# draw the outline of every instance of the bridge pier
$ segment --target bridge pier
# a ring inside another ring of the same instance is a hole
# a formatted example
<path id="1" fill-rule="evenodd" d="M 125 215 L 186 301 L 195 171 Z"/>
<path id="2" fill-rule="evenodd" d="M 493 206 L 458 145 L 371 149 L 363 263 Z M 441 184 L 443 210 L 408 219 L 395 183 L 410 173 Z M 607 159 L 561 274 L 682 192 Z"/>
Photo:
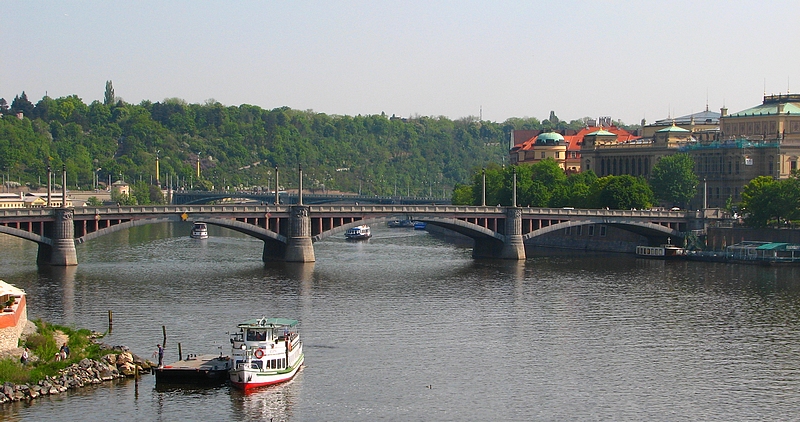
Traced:
<path id="1" fill-rule="evenodd" d="M 59 209 L 54 210 L 55 218 L 51 239 L 52 239 L 52 245 L 40 244 L 37 255 L 37 263 L 55 266 L 74 266 L 78 265 L 74 236 L 73 210 L 59 207 Z"/>
<path id="2" fill-rule="evenodd" d="M 505 232 L 504 239 L 502 243 L 494 239 L 488 240 L 475 240 L 473 252 L 473 258 L 479 258 L 517 260 L 521 261 L 526 259 L 526 255 L 522 235 L 522 210 L 518 207 L 509 207 L 505 209 L 506 216 L 505 221 Z"/>
<path id="3" fill-rule="evenodd" d="M 308 206 L 292 206 L 290 213 L 290 228 L 284 255 L 285 262 L 315 262 L 315 256 L 311 236 L 311 220 Z M 267 252 L 265 245 L 265 255 Z"/>

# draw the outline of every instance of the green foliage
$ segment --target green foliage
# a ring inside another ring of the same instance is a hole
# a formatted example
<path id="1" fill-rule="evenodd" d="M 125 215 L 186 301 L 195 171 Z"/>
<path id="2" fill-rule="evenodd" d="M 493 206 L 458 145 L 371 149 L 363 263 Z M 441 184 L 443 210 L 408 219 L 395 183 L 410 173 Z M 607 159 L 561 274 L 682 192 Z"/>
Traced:
<path id="1" fill-rule="evenodd" d="M 696 195 L 699 181 L 693 169 L 695 163 L 688 154 L 683 153 L 662 157 L 653 168 L 650 179 L 650 183 L 656 198 L 671 205 L 684 205 Z"/>
<path id="2" fill-rule="evenodd" d="M 456 184 L 470 182 L 470 169 L 502 161 L 507 152 L 507 140 L 512 129 L 541 127 L 537 119 L 493 123 L 472 117 L 455 120 L 439 117 L 393 118 L 385 115 L 335 116 L 280 107 L 269 111 L 251 105 L 225 106 L 213 100 L 202 104 L 189 104 L 179 99 L 129 104 L 115 100 L 112 83 L 108 80 L 104 99 L 87 105 L 76 95 L 53 99 L 45 97 L 34 106 L 26 106 L 26 96 L 18 97 L 16 105 L 33 109 L 22 119 L 0 119 L 0 165 L 13 179 L 36 184 L 44 175 L 48 157 L 53 168 L 67 165 L 68 186 L 92 188 L 96 168 L 98 180 L 150 180 L 155 174 L 155 156 L 159 150 L 161 181 L 172 180 L 173 185 L 202 188 L 268 186 L 274 178 L 274 166 L 281 167 L 281 185 L 297 186 L 297 165 L 304 166 L 305 187 L 356 192 L 360 186 L 364 194 L 385 195 L 400 194 L 418 196 L 451 191 Z M 197 155 L 201 155 L 201 176 L 198 181 L 196 170 Z M 132 192 L 138 203 L 146 199 Z"/>
<path id="3" fill-rule="evenodd" d="M 38 332 L 28 336 L 23 346 L 28 347 L 38 359 L 30 360 L 28 364 L 24 366 L 16 359 L 7 358 L 0 361 L 0 384 L 5 382 L 20 383 L 34 383 L 48 376 L 55 376 L 58 371 L 85 358 L 97 360 L 109 352 L 90 340 L 91 331 L 86 329 L 75 329 L 64 326 L 49 324 L 41 320 L 34 320 Z M 55 342 L 54 335 L 58 331 L 67 335 L 68 339 L 67 343 L 70 349 L 70 356 L 65 360 L 56 361 L 54 358 L 61 345 Z"/>
<path id="4" fill-rule="evenodd" d="M 775 180 L 767 176 L 760 176 L 750 181 L 743 189 L 742 196 L 741 209 L 745 216 L 745 224 L 754 227 L 764 227 L 800 219 L 800 175 L 795 170 L 789 179 Z"/>
<path id="5" fill-rule="evenodd" d="M 92 196 L 87 199 L 86 204 L 89 206 L 101 206 L 104 204 L 103 203 L 99 198 L 95 196 Z"/>
<path id="6" fill-rule="evenodd" d="M 598 179 L 593 186 L 591 195 L 593 208 L 626 209 L 643 209 L 650 208 L 653 204 L 655 200 L 653 193 L 650 187 L 644 179 L 640 177 L 635 177 L 628 175 L 622 175 L 620 176 L 607 176 Z"/>
<path id="7" fill-rule="evenodd" d="M 30 379 L 30 375 L 29 371 L 24 370 L 18 359 L 12 358 L 7 358 L 0 360 L 0 382 L 11 382 L 16 384 L 27 383 Z"/>

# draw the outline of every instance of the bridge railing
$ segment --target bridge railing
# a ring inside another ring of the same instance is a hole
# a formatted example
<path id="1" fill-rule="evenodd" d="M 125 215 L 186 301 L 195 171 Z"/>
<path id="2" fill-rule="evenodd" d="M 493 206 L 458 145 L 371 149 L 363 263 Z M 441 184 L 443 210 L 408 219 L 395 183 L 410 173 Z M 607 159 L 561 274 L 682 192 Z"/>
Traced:
<path id="1" fill-rule="evenodd" d="M 76 207 L 72 209 L 76 216 L 96 215 L 166 213 L 217 213 L 221 212 L 236 213 L 284 213 L 290 211 L 291 205 L 253 205 L 233 204 L 231 205 L 161 205 L 105 207 Z M 444 213 L 485 214 L 504 214 L 507 207 L 488 206 L 422 205 L 379 205 L 309 205 L 311 213 L 374 213 L 389 214 L 422 213 L 438 214 Z M 593 217 L 629 217 L 652 218 L 701 218 L 693 211 L 643 210 L 572 209 L 566 208 L 539 208 L 525 207 L 520 209 L 523 215 L 529 215 L 563 217 L 588 216 Z M 43 217 L 52 215 L 54 208 L 37 208 L 33 209 L 12 209 L 0 210 L 0 217 L 10 218 Z"/>

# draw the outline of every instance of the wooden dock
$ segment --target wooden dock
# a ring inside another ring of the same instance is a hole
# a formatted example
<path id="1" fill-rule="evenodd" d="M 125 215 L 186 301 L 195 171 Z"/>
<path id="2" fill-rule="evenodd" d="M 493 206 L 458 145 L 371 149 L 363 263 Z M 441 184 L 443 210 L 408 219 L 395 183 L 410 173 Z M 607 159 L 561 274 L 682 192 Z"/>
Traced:
<path id="1" fill-rule="evenodd" d="M 184 359 L 155 369 L 156 384 L 177 384 L 210 385 L 225 383 L 228 379 L 228 373 L 232 366 L 232 362 L 229 356 L 211 355 L 196 355 L 190 354 Z"/>

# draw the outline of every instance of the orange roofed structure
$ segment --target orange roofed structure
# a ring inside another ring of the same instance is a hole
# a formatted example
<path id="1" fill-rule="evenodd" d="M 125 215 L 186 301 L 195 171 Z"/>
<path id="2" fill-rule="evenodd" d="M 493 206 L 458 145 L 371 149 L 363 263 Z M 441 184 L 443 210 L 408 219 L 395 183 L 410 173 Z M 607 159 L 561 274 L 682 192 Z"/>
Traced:
<path id="1" fill-rule="evenodd" d="M 547 132 L 527 130 L 512 131 L 512 140 L 513 144 L 510 153 L 510 164 L 535 163 L 548 158 L 554 159 L 562 169 L 569 173 L 576 173 L 581 171 L 581 147 L 586 136 L 601 136 L 606 135 L 615 142 L 625 143 L 642 138 L 623 129 L 613 126 L 606 127 L 600 126 L 588 126 L 578 131 L 572 130 L 565 130 L 558 132 Z"/>
<path id="2" fill-rule="evenodd" d="M 0 352 L 16 349 L 21 334 L 27 322 L 26 296 L 24 291 L 1 280 L 0 281 Z"/>

